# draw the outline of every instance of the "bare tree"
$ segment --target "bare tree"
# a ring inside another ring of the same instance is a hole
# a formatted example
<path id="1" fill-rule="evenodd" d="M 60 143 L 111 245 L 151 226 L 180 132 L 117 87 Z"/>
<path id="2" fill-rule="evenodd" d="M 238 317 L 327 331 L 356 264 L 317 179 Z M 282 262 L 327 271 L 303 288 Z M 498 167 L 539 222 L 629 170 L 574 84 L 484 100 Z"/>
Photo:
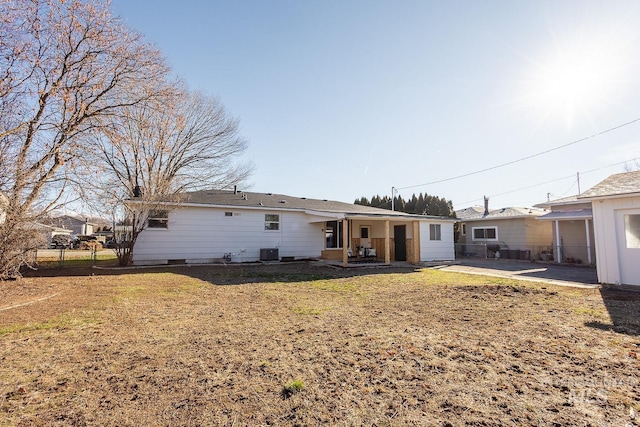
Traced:
<path id="1" fill-rule="evenodd" d="M 8 198 L 4 221 L 0 226 L 0 279 L 15 275 L 26 260 L 14 255 L 24 249 L 14 245 L 21 240 L 30 222 L 42 216 L 55 206 L 67 184 L 70 170 L 85 167 L 82 146 L 84 136 L 110 123 L 123 106 L 133 106 L 158 94 L 158 84 L 164 81 L 168 71 L 159 52 L 145 43 L 140 35 L 129 30 L 113 17 L 104 3 L 96 0 L 0 0 L 0 189 Z"/>
<path id="2" fill-rule="evenodd" d="M 115 247 L 121 266 L 132 262 L 133 248 L 139 234 L 145 227 L 150 212 L 166 209 L 168 201 L 179 202 L 180 192 L 207 188 L 227 188 L 245 181 L 253 170 L 251 164 L 238 162 L 238 158 L 246 149 L 247 143 L 239 134 L 238 121 L 229 117 L 220 101 L 216 98 L 178 88 L 173 91 L 166 91 L 167 96 L 121 109 L 121 115 L 106 128 L 95 134 L 95 164 L 102 164 L 93 177 L 85 181 L 93 183 L 93 188 L 105 205 L 117 208 L 114 217 L 126 220 L 127 233 Z"/>
<path id="3" fill-rule="evenodd" d="M 623 167 L 624 172 L 631 172 L 633 171 L 640 170 L 640 163 L 638 159 L 634 159 L 630 161 L 625 163 Z"/>

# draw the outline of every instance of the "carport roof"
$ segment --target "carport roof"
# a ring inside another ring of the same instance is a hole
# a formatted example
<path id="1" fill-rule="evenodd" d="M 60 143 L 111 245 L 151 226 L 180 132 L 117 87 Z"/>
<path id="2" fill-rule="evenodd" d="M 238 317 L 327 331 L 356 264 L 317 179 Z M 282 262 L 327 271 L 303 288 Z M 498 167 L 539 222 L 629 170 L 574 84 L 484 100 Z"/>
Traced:
<path id="1" fill-rule="evenodd" d="M 560 211 L 554 211 L 536 218 L 538 220 L 544 221 L 559 220 L 581 220 L 592 219 L 593 217 L 592 209 L 576 209 L 578 210 Z"/>

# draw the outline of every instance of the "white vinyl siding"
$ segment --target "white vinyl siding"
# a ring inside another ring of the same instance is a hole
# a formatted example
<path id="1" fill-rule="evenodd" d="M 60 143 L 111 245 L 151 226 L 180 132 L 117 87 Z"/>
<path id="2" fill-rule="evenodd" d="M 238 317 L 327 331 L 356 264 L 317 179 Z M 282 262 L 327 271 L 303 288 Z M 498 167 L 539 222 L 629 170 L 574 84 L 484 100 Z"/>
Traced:
<path id="1" fill-rule="evenodd" d="M 205 262 L 213 262 L 223 257 L 225 253 L 232 253 L 234 262 L 246 262 L 259 260 L 261 248 L 279 248 L 279 257 L 290 256 L 305 258 L 318 258 L 324 248 L 322 222 L 309 222 L 318 219 L 300 212 L 265 212 L 265 210 L 245 210 L 241 213 L 234 211 L 232 216 L 226 216 L 225 210 L 220 208 L 190 207 L 172 211 L 170 225 L 162 234 L 144 231 L 140 235 L 134 249 L 134 264 L 164 263 L 172 259 L 183 259 L 190 263 Z M 273 214 L 278 216 L 278 230 L 265 230 L 265 214 Z"/>
<path id="2" fill-rule="evenodd" d="M 637 254 L 632 260 L 634 253 L 640 249 L 627 248 L 625 222 L 624 215 L 640 215 L 640 197 L 621 197 L 616 198 L 593 201 L 593 217 L 596 251 L 596 259 L 598 279 L 599 283 L 617 284 L 640 285 L 640 276 L 637 272 L 639 264 L 635 260 L 640 259 Z"/>
<path id="3" fill-rule="evenodd" d="M 420 222 L 420 235 L 422 236 L 420 240 L 420 261 L 434 261 L 451 260 L 455 259 L 455 256 L 453 240 L 453 222 L 439 223 L 437 224 L 425 222 Z M 440 225 L 440 234 L 441 240 L 432 240 L 428 238 L 430 231 L 431 225 Z"/>

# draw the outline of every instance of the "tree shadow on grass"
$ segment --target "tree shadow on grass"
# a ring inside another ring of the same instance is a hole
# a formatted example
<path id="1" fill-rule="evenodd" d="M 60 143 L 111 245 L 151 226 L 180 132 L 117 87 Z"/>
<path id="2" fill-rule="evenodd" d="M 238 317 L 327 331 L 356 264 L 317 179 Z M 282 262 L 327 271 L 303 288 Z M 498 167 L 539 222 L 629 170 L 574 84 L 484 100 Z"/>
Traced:
<path id="1" fill-rule="evenodd" d="M 605 286 L 600 289 L 600 293 L 612 323 L 600 322 L 586 322 L 585 325 L 594 328 L 602 330 L 608 330 L 633 336 L 640 336 L 640 289 L 633 289 Z"/>

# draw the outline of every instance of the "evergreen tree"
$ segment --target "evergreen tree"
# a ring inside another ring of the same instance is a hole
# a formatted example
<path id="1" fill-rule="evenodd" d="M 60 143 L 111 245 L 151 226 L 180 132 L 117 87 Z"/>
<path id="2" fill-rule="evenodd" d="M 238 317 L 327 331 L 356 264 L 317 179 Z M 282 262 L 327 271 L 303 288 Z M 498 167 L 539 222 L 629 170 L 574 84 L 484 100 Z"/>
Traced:
<path id="1" fill-rule="evenodd" d="M 421 193 L 416 197 L 415 192 L 407 202 L 403 197 L 398 195 L 394 197 L 393 201 L 395 211 L 413 214 L 449 217 L 455 217 L 455 213 L 452 202 L 443 197 L 439 197 Z M 370 201 L 365 196 L 355 200 L 355 204 L 391 210 L 391 198 L 386 195 L 382 197 L 378 195 L 373 195 Z"/>

